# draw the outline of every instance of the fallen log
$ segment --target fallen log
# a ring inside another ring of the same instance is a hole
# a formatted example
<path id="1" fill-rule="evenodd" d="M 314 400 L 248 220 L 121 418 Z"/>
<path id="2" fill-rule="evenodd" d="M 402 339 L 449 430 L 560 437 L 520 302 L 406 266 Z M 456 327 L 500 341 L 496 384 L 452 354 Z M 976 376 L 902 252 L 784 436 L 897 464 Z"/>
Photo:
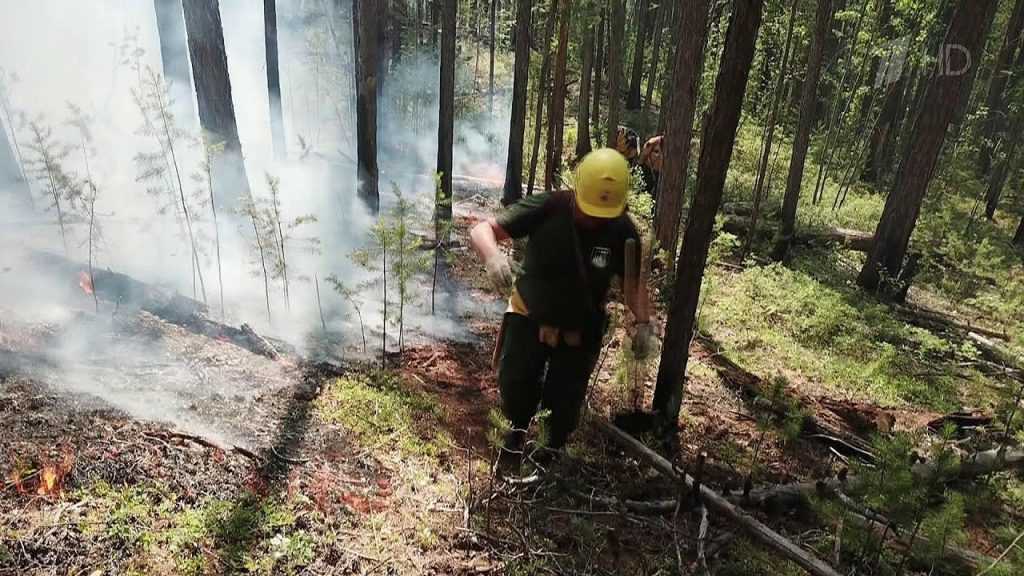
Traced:
<path id="1" fill-rule="evenodd" d="M 982 353 L 982 356 L 1009 369 L 1013 376 L 1020 378 L 1024 372 L 1024 362 L 1017 354 L 986 337 L 976 332 L 969 332 L 967 336 L 969 341 Z"/>
<path id="2" fill-rule="evenodd" d="M 1009 337 L 1005 330 L 998 330 L 974 324 L 969 321 L 963 322 L 949 315 L 923 308 L 919 306 L 894 306 L 894 310 L 900 318 L 909 323 L 929 330 L 954 331 L 965 333 L 973 332 L 991 338 L 1007 341 Z"/>
<path id="3" fill-rule="evenodd" d="M 809 573 L 818 576 L 839 576 L 838 572 L 822 560 L 801 548 L 709 488 L 701 483 L 699 490 L 700 497 L 709 510 L 735 523 L 756 540 L 792 561 Z M 602 418 L 593 418 L 598 426 L 607 433 L 622 447 L 651 466 L 664 476 L 691 489 L 698 483 L 687 474 L 678 472 L 668 460 L 650 449 L 633 437 Z"/>
<path id="4" fill-rule="evenodd" d="M 861 252 L 868 252 L 871 248 L 874 241 L 873 234 L 852 229 L 836 228 L 826 228 L 817 230 L 807 230 L 797 233 L 791 243 L 795 245 L 810 245 L 837 244 L 850 250 Z M 723 231 L 739 236 L 746 236 L 749 232 L 751 223 L 749 218 L 742 215 L 728 215 L 723 222 Z M 758 229 L 758 235 L 763 239 L 769 239 L 777 234 L 777 230 L 770 226 L 765 226 Z"/>
<path id="5" fill-rule="evenodd" d="M 802 434 L 809 437 L 815 437 L 831 447 L 844 452 L 846 456 L 853 457 L 870 462 L 874 460 L 873 450 L 869 442 L 845 429 L 836 423 L 827 421 L 821 414 L 833 414 L 837 420 L 845 420 L 842 416 L 831 411 L 827 406 L 812 399 L 803 396 L 794 390 L 790 389 L 785 393 L 797 399 L 802 406 L 815 409 L 806 413 L 803 421 Z M 704 336 L 698 336 L 697 341 L 698 345 L 704 348 L 703 359 L 714 368 L 723 381 L 738 391 L 748 400 L 769 397 L 768 386 L 760 377 L 748 371 L 731 360 L 721 353 L 713 351 L 718 345 Z M 781 417 L 786 417 L 783 407 L 772 405 L 772 410 Z"/>
<path id="6" fill-rule="evenodd" d="M 857 476 L 842 479 L 838 478 L 780 485 L 765 489 L 752 491 L 746 499 L 742 500 L 744 505 L 760 508 L 770 511 L 809 506 L 813 496 L 826 496 L 833 493 L 857 488 L 860 482 Z M 1019 468 L 1024 470 L 1024 448 L 1005 449 L 995 449 L 971 454 L 961 457 L 956 475 L 949 480 L 970 480 L 978 477 Z M 912 465 L 912 472 L 921 480 L 929 480 L 936 474 L 937 468 L 934 462 L 924 461 Z"/>

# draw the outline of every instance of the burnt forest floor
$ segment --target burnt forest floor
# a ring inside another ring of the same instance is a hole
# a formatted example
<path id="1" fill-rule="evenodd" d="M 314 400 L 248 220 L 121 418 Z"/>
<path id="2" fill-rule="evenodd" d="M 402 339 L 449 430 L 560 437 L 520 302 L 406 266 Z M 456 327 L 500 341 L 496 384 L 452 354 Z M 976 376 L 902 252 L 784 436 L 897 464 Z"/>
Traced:
<path id="1" fill-rule="evenodd" d="M 613 304 L 614 326 L 589 395 L 587 414 L 566 455 L 535 481 L 512 485 L 491 479 L 498 396 L 490 358 L 500 316 L 480 313 L 461 319 L 475 338 L 413 345 L 382 371 L 376 363 L 312 364 L 287 354 L 274 361 L 219 339 L 190 332 L 141 311 L 108 330 L 117 337 L 159 346 L 161 362 L 140 361 L 98 378 L 96 362 L 72 371 L 51 372 L 39 346 L 91 325 L 87 315 L 59 327 L 0 324 L 0 423 L 0 575 L 29 574 L 650 574 L 788 575 L 802 571 L 745 537 L 740 528 L 712 515 L 706 538 L 698 539 L 699 519 L 688 504 L 675 511 L 642 512 L 634 503 L 672 501 L 679 489 L 615 446 L 594 421 L 650 404 L 655 367 L 633 362 L 625 351 L 627 312 Z M 857 465 L 842 440 L 903 432 L 925 447 L 938 441 L 926 425 L 950 412 L 996 413 L 999 387 L 1008 383 L 949 334 L 884 321 L 882 310 L 854 295 L 844 263 L 810 250 L 785 268 L 747 265 L 723 257 L 714 265 L 673 452 L 665 454 L 684 468 L 706 453 L 705 481 L 716 490 L 738 492 L 748 479 L 755 487 L 827 478 Z M 951 489 L 970 494 L 963 505 L 964 535 L 956 544 L 995 558 L 1024 526 L 1024 481 L 1006 473 Z M 902 557 L 889 551 L 876 563 L 868 537 L 816 513 L 792 511 L 759 517 L 802 547 L 863 574 L 893 574 Z M 195 426 L 170 426 L 156 410 L 149 419 L 132 418 L 140 408 L 111 401 L 101 388 L 117 385 L 130 392 L 141 378 L 179 377 L 182 369 L 198 379 L 188 398 L 168 397 L 166 408 L 196 415 Z M 486 196 L 471 196 L 456 203 L 457 228 L 449 267 L 469 299 L 495 303 L 466 244 L 466 231 L 491 208 Z M 998 426 L 990 422 L 957 440 L 962 450 L 991 446 Z M 908 564 L 906 573 L 958 573 L 954 567 L 919 559 Z M 825 423 L 840 443 L 803 433 L 800 424 L 811 417 Z M 102 386 L 67 386 L 53 378 L 100 382 Z M 1010 554 L 999 568 L 1006 570 L 1023 555 Z M 211 420 L 222 424 L 214 431 L 200 425 Z"/>

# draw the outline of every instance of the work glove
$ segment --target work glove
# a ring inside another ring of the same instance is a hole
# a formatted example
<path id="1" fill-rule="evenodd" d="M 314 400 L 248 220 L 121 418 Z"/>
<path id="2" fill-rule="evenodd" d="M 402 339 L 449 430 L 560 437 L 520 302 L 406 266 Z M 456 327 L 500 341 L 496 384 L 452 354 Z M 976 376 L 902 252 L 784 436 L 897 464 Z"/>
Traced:
<path id="1" fill-rule="evenodd" d="M 648 323 L 640 323 L 635 326 L 635 332 L 632 339 L 632 351 L 634 358 L 641 361 L 649 358 L 653 352 L 656 345 L 656 338 L 652 326 Z"/>
<path id="2" fill-rule="evenodd" d="M 500 251 L 489 257 L 485 262 L 485 266 L 488 278 L 495 290 L 503 294 L 510 294 L 514 281 L 514 276 L 508 258 Z"/>

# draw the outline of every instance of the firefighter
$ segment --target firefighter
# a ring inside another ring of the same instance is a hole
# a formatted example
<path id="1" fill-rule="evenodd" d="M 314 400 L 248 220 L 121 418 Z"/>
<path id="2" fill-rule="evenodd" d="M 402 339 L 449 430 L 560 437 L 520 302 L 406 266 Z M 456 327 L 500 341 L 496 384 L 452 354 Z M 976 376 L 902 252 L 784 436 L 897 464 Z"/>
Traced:
<path id="1" fill-rule="evenodd" d="M 644 145 L 640 153 L 639 160 L 639 165 L 642 171 L 643 183 L 643 190 L 657 200 L 659 182 L 663 168 L 663 149 L 664 137 L 660 135 L 648 140 Z"/>
<path id="2" fill-rule="evenodd" d="M 577 426 L 579 413 L 599 354 L 606 327 L 605 305 L 610 286 L 624 275 L 625 252 L 629 238 L 638 241 L 629 245 L 639 246 L 638 230 L 626 211 L 630 174 L 629 163 L 614 149 L 599 149 L 586 156 L 576 168 L 575 189 L 529 196 L 471 229 L 471 242 L 496 289 L 510 295 L 495 353 L 502 411 L 513 427 L 506 436 L 496 471 L 501 475 L 517 471 L 526 442 L 526 430 L 540 406 L 549 411 L 547 447 L 557 454 Z M 528 237 L 521 274 L 515 279 L 507 258 L 499 247 L 499 242 Z M 638 358 L 646 358 L 654 343 L 651 327 L 646 323 L 633 326 L 633 351 Z M 639 306 L 646 306 L 646 289 L 640 289 L 628 304 L 636 313 Z"/>

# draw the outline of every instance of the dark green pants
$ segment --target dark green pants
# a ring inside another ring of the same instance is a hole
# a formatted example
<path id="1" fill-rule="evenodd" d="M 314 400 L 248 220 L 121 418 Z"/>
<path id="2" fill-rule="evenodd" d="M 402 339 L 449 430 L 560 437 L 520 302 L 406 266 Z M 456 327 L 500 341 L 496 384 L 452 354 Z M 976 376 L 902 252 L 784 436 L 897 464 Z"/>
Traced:
<path id="1" fill-rule="evenodd" d="M 504 416 L 518 429 L 526 429 L 539 407 L 551 411 L 547 423 L 549 448 L 563 447 L 577 425 L 580 411 L 600 348 L 600 336 L 585 335 L 582 346 L 570 347 L 563 343 L 553 349 L 539 341 L 539 326 L 531 318 L 508 312 L 505 317 L 504 334 L 499 364 L 498 379 Z"/>

